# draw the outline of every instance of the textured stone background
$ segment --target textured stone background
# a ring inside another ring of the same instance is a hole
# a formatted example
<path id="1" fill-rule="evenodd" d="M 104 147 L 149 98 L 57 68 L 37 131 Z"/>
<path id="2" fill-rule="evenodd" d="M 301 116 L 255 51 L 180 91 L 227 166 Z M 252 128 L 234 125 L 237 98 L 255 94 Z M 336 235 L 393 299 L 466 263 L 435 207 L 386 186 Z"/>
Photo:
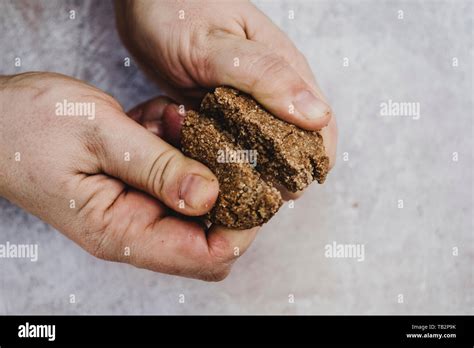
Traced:
<path id="1" fill-rule="evenodd" d="M 359 313 L 473 313 L 473 141 L 472 114 L 473 4 L 467 1 L 279 1 L 257 3 L 295 42 L 308 58 L 337 115 L 340 131 L 337 165 L 324 186 L 313 185 L 293 209 L 284 208 L 260 233 L 254 245 L 235 266 L 230 276 L 221 283 L 208 283 L 158 274 L 124 265 L 96 260 L 46 224 L 0 198 L 0 243 L 40 243 L 40 261 L 0 259 L 0 314 L 137 313 L 157 314 L 172 313 L 315 313 L 324 314 Z M 113 95 L 127 108 L 156 94 L 158 90 L 135 66 L 124 68 L 122 63 L 127 54 L 115 32 L 112 4 L 107 1 L 0 1 L 0 72 L 6 74 L 32 70 L 56 71 L 86 80 Z M 380 103 L 388 100 L 421 102 L 421 120 L 379 117 Z M 348 259 L 326 259 L 323 246 L 334 241 L 341 243 L 365 243 L 365 262 Z M 14 57 L 22 57 L 23 67 L 13 67 Z M 68 20 L 69 9 L 77 10 L 77 20 Z M 75 294 L 78 302 L 69 305 L 69 294 Z M 178 304 L 179 293 L 186 296 L 186 304 Z M 452 162 L 452 152 L 459 152 L 459 162 Z M 404 209 L 397 209 L 397 199 L 404 199 Z M 288 20 L 289 9 L 295 10 L 295 20 Z M 459 58 L 459 67 L 452 67 L 452 57 Z M 405 302 L 398 305 L 397 295 L 403 293 Z M 452 256 L 452 247 L 459 247 L 459 256 Z M 289 293 L 295 295 L 295 304 L 288 303 Z M 397 19 L 398 10 L 404 10 L 404 20 Z M 344 56 L 350 59 L 349 67 L 342 66 Z M 349 153 L 349 161 L 342 161 L 344 152 Z"/>

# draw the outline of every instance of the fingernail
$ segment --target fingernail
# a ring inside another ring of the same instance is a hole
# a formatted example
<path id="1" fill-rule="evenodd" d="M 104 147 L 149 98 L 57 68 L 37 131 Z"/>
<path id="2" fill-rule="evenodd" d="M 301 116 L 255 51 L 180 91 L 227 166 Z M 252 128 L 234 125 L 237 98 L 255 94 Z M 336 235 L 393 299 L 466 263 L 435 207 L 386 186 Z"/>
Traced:
<path id="1" fill-rule="evenodd" d="M 293 104 L 297 111 L 301 113 L 305 117 L 312 120 L 320 118 L 330 113 L 330 109 L 328 105 L 320 99 L 314 96 L 312 92 L 306 90 L 299 93 L 294 100 Z"/>
<path id="2" fill-rule="evenodd" d="M 188 174 L 182 181 L 180 187 L 179 194 L 179 198 L 184 200 L 185 205 L 196 209 L 204 207 L 209 207 L 210 201 L 210 188 L 214 181 L 206 179 L 202 176 L 195 174 Z"/>

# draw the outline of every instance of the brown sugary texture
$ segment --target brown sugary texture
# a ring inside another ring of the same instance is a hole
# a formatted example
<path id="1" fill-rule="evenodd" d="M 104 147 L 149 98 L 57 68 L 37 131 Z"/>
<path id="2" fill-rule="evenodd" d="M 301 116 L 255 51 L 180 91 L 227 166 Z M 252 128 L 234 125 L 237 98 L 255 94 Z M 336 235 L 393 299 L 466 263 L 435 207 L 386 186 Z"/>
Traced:
<path id="1" fill-rule="evenodd" d="M 207 216 L 211 222 L 237 229 L 247 229 L 261 225 L 269 220 L 278 210 L 282 204 L 281 193 L 261 178 L 259 173 L 253 169 L 249 163 L 218 163 L 218 150 L 231 151 L 241 149 L 235 142 L 232 135 L 220 128 L 215 120 L 190 110 L 186 115 L 182 131 L 182 147 L 185 154 L 205 164 L 211 169 L 218 179 L 220 187 L 219 195 L 215 206 Z"/>
<path id="2" fill-rule="evenodd" d="M 270 114 L 251 97 L 234 89 L 223 87 L 218 87 L 213 94 L 207 94 L 201 105 L 201 112 L 212 116 L 233 134 L 238 143 L 245 148 L 252 148 L 258 150 L 257 170 L 267 179 L 280 184 L 293 192 L 304 189 L 314 180 L 323 183 L 327 175 L 329 167 L 329 159 L 325 153 L 322 137 L 317 131 L 306 131 L 279 119 Z"/>
<path id="3" fill-rule="evenodd" d="M 323 184 L 328 171 L 329 160 L 326 155 L 321 135 L 317 132 L 306 131 L 278 119 L 267 112 L 250 96 L 231 88 L 219 87 L 212 93 L 208 93 L 202 102 L 200 113 L 192 111 L 187 112 L 182 131 L 182 149 L 185 154 L 207 165 L 214 173 L 218 179 L 220 186 L 219 196 L 214 207 L 208 215 L 211 222 L 237 229 L 245 229 L 260 225 L 268 221 L 278 210 L 282 204 L 281 193 L 275 189 L 274 184 L 279 184 L 294 192 L 306 188 L 314 179 Z M 257 167 L 253 167 L 248 163 L 218 163 L 218 151 L 235 150 L 252 150 L 257 150 Z"/>

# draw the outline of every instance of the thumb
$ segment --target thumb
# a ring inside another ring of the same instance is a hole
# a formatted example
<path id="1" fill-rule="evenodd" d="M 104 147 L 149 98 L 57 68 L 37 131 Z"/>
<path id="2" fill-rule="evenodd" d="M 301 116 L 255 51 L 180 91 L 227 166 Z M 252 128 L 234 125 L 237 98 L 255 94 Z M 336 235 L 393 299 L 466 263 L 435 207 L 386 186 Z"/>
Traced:
<path id="1" fill-rule="evenodd" d="M 183 155 L 180 151 L 144 128 L 123 114 L 114 118 L 104 127 L 105 131 L 101 133 L 101 148 L 99 160 L 102 169 L 105 173 L 117 178 L 136 188 L 146 192 L 155 197 L 172 209 L 185 215 L 196 216 L 205 214 L 214 204 L 218 194 L 218 182 L 213 173 L 204 165 Z"/>
<path id="2" fill-rule="evenodd" d="M 279 118 L 303 128 L 311 130 L 317 130 L 327 126 L 331 117 L 331 109 L 319 96 L 316 90 L 303 79 L 285 58 L 271 50 L 263 44 L 226 33 L 216 33 L 210 51 L 209 55 L 206 59 L 209 68 L 206 82 L 211 85 L 226 85 L 234 87 L 250 94 L 263 105 L 266 109 Z"/>

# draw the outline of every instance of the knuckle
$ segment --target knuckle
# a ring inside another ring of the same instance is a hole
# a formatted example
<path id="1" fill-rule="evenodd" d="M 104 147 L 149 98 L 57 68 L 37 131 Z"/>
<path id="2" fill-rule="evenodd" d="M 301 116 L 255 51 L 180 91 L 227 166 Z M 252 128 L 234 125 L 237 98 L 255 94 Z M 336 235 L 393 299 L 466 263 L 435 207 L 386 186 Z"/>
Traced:
<path id="1" fill-rule="evenodd" d="M 104 225 L 101 229 L 89 233 L 88 240 L 89 248 L 86 250 L 95 257 L 102 260 L 117 262 L 124 262 L 134 264 L 133 254 L 127 257 L 123 256 L 124 247 L 128 244 L 125 241 L 126 237 L 130 232 L 130 224 L 125 227 L 119 226 L 114 226 L 114 224 L 109 223 Z"/>
<path id="2" fill-rule="evenodd" d="M 219 266 L 221 267 L 216 267 L 209 270 L 205 272 L 200 275 L 200 279 L 210 282 L 217 282 L 222 281 L 227 278 L 230 273 L 232 267 L 228 266 Z"/>
<path id="3" fill-rule="evenodd" d="M 232 262 L 234 259 L 233 249 L 226 238 L 222 236 L 217 235 L 213 235 L 212 237 L 208 239 L 209 247 L 209 263 L 212 265 L 218 264 L 226 265 Z"/>
<path id="4" fill-rule="evenodd" d="M 159 153 L 154 159 L 146 175 L 147 180 L 146 187 L 148 187 L 153 194 L 159 197 L 163 197 L 169 189 L 170 181 L 174 177 L 175 169 L 178 165 L 180 158 L 180 154 L 174 149 L 168 149 Z M 177 180 L 175 180 L 175 184 L 177 187 Z"/>
<path id="5" fill-rule="evenodd" d="M 81 144 L 86 151 L 88 155 L 92 156 L 92 158 L 102 158 L 106 151 L 106 147 L 101 132 L 101 128 L 96 124 L 92 125 L 84 128 L 77 132 L 77 135 Z"/>
<path id="6" fill-rule="evenodd" d="M 195 12 L 195 16 L 185 16 L 184 20 L 175 21 L 170 27 L 170 32 L 179 33 L 179 39 L 175 40 L 169 49 L 164 50 L 166 59 L 163 59 L 163 63 L 166 67 L 166 73 L 168 78 L 176 84 L 184 88 L 190 88 L 195 87 L 196 82 L 204 84 L 208 82 L 207 78 L 213 72 L 209 69 L 212 67 L 211 57 L 209 53 L 210 48 L 209 29 L 209 23 L 197 17 Z M 180 64 L 175 64 L 178 56 Z M 186 54 L 179 54 L 179 52 L 186 52 Z"/>
<path id="7" fill-rule="evenodd" d="M 258 84 L 262 81 L 266 82 L 270 79 L 274 79 L 286 71 L 291 66 L 288 62 L 276 53 L 271 52 L 263 55 L 252 57 L 247 65 L 248 75 L 254 77 L 251 88 L 253 90 L 258 87 Z"/>
<path id="8" fill-rule="evenodd" d="M 217 236 L 213 236 L 211 240 L 207 256 L 207 260 L 203 263 L 199 273 L 199 278 L 206 281 L 211 281 L 215 282 L 224 280 L 229 274 L 231 270 L 231 267 L 235 259 L 226 240 Z"/>
<path id="9" fill-rule="evenodd" d="M 200 28 L 200 30 L 195 30 L 190 37 L 189 44 L 192 49 L 190 52 L 190 66 L 195 77 L 199 83 L 205 84 L 214 79 L 216 71 L 214 64 L 214 55 L 211 48 L 212 30 L 205 28 Z"/>
<path id="10" fill-rule="evenodd" d="M 115 261 L 113 256 L 107 251 L 106 244 L 106 240 L 105 242 L 106 236 L 105 229 L 101 230 L 89 230 L 84 234 L 85 238 L 86 247 L 85 248 L 91 255 L 99 259 L 104 260 L 111 261 Z"/>
<path id="11" fill-rule="evenodd" d="M 102 208 L 96 209 L 90 207 L 91 212 L 81 220 L 83 221 L 84 230 L 82 231 L 80 240 L 84 241 L 85 248 L 89 253 L 98 258 L 103 260 L 121 262 L 129 262 L 131 260 L 124 260 L 123 255 L 124 247 L 129 244 L 126 240 L 129 240 L 128 236 L 131 232 L 132 220 L 127 221 L 121 220 L 119 222 L 113 218 L 114 214 L 114 203 L 104 211 Z M 120 194 L 124 195 L 125 193 Z"/>
<path id="12" fill-rule="evenodd" d="M 102 242 L 103 238 L 102 238 L 98 241 L 97 241 L 95 245 L 91 251 L 91 254 L 95 257 L 102 260 L 113 261 L 113 258 L 107 253 L 106 253 L 103 245 L 104 243 Z"/>

